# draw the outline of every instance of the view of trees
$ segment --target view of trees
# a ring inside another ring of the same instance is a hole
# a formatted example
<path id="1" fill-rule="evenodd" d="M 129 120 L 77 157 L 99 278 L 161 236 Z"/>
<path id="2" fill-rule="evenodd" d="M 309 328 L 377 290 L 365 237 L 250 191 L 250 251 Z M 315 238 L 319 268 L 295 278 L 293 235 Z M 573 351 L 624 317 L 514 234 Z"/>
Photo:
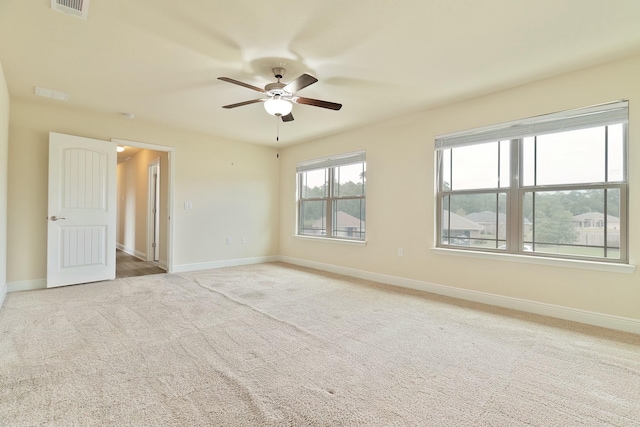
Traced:
<path id="1" fill-rule="evenodd" d="M 325 213 L 326 205 L 320 201 L 304 201 L 302 211 L 304 227 L 308 227 L 314 222 L 323 217 Z M 336 201 L 336 210 L 344 212 L 356 218 L 360 218 L 366 222 L 364 204 L 364 200 L 360 199 L 345 199 Z M 350 181 L 336 186 L 334 190 L 335 195 L 340 197 L 357 196 L 364 194 L 364 186 L 363 182 L 356 183 Z M 318 186 L 310 188 L 305 186 L 302 194 L 307 198 L 319 198 L 326 197 L 326 186 Z"/>
<path id="2" fill-rule="evenodd" d="M 535 225 L 535 238 L 536 242 L 563 244 L 570 244 L 575 242 L 578 236 L 578 232 L 573 221 L 573 216 L 589 212 L 605 213 L 605 190 L 599 189 L 592 190 L 556 191 L 526 193 L 524 201 L 524 216 L 530 224 Z M 506 193 L 485 193 L 483 194 L 452 195 L 450 205 L 451 211 L 461 216 L 477 212 L 497 212 L 506 213 Z M 620 199 L 620 192 L 616 190 L 607 190 L 607 215 L 619 217 Z M 533 236 L 525 236 L 525 240 L 529 240 Z M 535 216 L 533 214 L 535 200 Z M 450 207 L 445 205 L 445 209 Z"/>

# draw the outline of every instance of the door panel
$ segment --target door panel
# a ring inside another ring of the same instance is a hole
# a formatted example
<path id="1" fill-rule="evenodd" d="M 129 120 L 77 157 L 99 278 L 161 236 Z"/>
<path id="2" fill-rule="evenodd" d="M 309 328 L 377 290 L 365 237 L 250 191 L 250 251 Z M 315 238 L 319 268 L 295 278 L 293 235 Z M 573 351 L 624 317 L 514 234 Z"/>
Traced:
<path id="1" fill-rule="evenodd" d="M 116 145 L 110 142 L 54 133 L 50 133 L 49 150 L 48 262 L 47 275 L 47 287 L 51 287 L 105 280 L 115 279 L 115 258 L 116 150 Z"/>

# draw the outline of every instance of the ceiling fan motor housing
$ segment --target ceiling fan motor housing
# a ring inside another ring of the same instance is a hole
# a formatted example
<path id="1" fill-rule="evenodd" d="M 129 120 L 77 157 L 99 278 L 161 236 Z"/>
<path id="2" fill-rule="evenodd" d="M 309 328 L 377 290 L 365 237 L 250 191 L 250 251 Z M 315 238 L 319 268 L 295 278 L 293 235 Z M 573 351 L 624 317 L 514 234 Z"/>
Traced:
<path id="1" fill-rule="evenodd" d="M 265 86 L 265 90 L 268 94 L 272 96 L 279 95 L 291 96 L 292 95 L 288 93 L 281 89 L 286 85 L 284 84 L 279 82 L 277 83 L 270 83 Z"/>

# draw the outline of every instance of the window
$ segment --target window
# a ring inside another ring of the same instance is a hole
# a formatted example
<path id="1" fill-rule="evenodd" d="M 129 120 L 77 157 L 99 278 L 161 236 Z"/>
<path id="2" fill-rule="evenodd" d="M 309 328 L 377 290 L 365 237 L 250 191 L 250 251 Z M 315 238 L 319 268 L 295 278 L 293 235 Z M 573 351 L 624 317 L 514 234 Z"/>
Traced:
<path id="1" fill-rule="evenodd" d="M 301 163 L 297 165 L 298 195 L 298 235 L 357 240 L 365 240 L 365 194 L 366 164 L 364 152 L 358 152 Z"/>
<path id="2" fill-rule="evenodd" d="M 437 169 L 437 203 L 438 247 L 525 254 L 530 255 L 618 262 L 627 262 L 627 173 L 626 166 L 628 102 L 622 101 L 613 103 L 541 116 L 484 128 L 436 137 Z"/>

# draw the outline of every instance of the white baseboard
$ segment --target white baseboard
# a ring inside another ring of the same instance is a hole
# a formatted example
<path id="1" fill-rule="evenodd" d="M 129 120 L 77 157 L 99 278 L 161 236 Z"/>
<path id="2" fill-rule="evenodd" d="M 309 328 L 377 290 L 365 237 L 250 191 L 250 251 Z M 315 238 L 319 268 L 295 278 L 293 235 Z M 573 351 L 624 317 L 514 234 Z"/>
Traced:
<path id="1" fill-rule="evenodd" d="M 158 266 L 163 269 L 167 271 L 168 271 L 168 264 L 166 260 L 164 260 L 160 259 L 159 261 L 158 259 Z"/>
<path id="2" fill-rule="evenodd" d="M 2 283 L 2 285 L 0 291 L 0 310 L 1 310 L 5 300 L 6 296 L 8 292 L 8 287 L 7 283 Z"/>
<path id="3" fill-rule="evenodd" d="M 7 283 L 7 291 L 11 292 L 42 289 L 46 289 L 46 279 L 36 279 L 32 280 L 27 280 L 23 281 L 11 282 Z"/>
<path id="4" fill-rule="evenodd" d="M 147 261 L 147 254 L 143 252 L 136 250 L 133 248 L 125 247 L 123 244 L 117 243 L 116 248 L 128 254 L 136 257 L 142 260 L 143 261 Z"/>
<path id="5" fill-rule="evenodd" d="M 280 256 L 279 260 L 283 262 L 296 265 L 368 280 L 395 286 L 423 291 L 465 300 L 527 312 L 591 325 L 633 333 L 640 334 L 640 320 L 578 309 L 488 293 L 442 285 L 416 280 L 370 272 L 339 266 L 285 256 Z"/>
<path id="6" fill-rule="evenodd" d="M 219 268 L 236 266 L 262 263 L 275 262 L 280 260 L 280 256 L 264 256 L 262 257 L 256 257 L 235 259 L 215 261 L 200 263 L 174 265 L 173 269 L 173 273 L 177 273 Z"/>

